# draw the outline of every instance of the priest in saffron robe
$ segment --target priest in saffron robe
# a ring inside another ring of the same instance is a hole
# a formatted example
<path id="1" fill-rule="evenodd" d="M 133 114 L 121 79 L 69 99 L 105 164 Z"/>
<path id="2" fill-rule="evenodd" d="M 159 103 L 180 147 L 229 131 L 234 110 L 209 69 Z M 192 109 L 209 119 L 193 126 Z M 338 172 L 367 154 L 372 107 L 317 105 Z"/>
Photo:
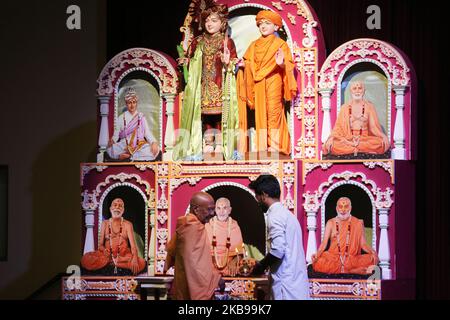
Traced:
<path id="1" fill-rule="evenodd" d="M 118 127 L 113 136 L 110 140 L 106 151 L 110 158 L 116 160 L 147 161 L 155 160 L 159 152 L 159 147 L 157 142 L 152 135 L 149 129 L 147 121 L 143 113 L 137 111 L 138 102 L 138 97 L 136 91 L 131 88 L 126 92 L 125 100 L 127 107 L 127 111 L 126 111 L 118 117 Z"/>
<path id="2" fill-rule="evenodd" d="M 390 143 L 388 138 L 383 131 L 379 122 L 376 110 L 372 103 L 363 99 L 365 91 L 364 83 L 360 81 L 353 81 L 350 85 L 352 100 L 341 107 L 339 114 L 332 132 L 323 147 L 323 154 L 342 155 L 352 154 L 356 156 L 360 153 L 377 154 L 383 154 L 390 149 Z"/>
<path id="3" fill-rule="evenodd" d="M 229 199 L 225 198 L 219 198 L 216 202 L 215 210 L 216 214 L 205 226 L 211 246 L 211 252 L 213 263 L 217 270 L 224 276 L 236 276 L 238 265 L 238 255 L 242 254 L 243 246 L 243 242 L 241 230 L 236 220 L 232 219 L 230 216 L 232 209 Z"/>
<path id="4" fill-rule="evenodd" d="M 324 238 L 316 254 L 312 255 L 313 269 L 316 272 L 332 274 L 371 274 L 375 266 L 379 261 L 377 253 L 366 243 L 364 232 L 364 225 L 362 220 L 356 218 L 351 215 L 351 202 L 349 198 L 343 197 L 337 201 L 336 212 L 337 210 L 337 217 L 330 219 L 326 225 Z M 329 240 L 331 240 L 329 249 L 325 251 Z M 368 253 L 363 255 L 362 250 Z"/>
<path id="5" fill-rule="evenodd" d="M 187 215 L 177 218 L 176 232 L 170 241 L 167 248 L 167 256 L 164 268 L 165 273 L 170 267 L 175 266 L 174 284 L 175 290 L 175 296 L 177 300 L 209 300 L 213 298 L 215 290 L 218 286 L 221 278 L 220 274 L 214 267 L 211 258 L 211 253 L 210 244 L 205 227 L 205 223 L 212 217 L 215 207 L 214 200 L 208 193 L 200 192 L 193 195 L 190 202 L 190 211 Z"/>
<path id="6" fill-rule="evenodd" d="M 262 36 L 251 44 L 247 50 L 240 65 L 244 70 L 238 73 L 238 86 L 240 125 L 240 130 L 246 130 L 246 105 L 255 110 L 255 116 L 257 143 L 257 152 L 266 151 L 277 152 L 288 155 L 291 151 L 290 136 L 284 109 L 283 100 L 291 101 L 297 93 L 297 84 L 294 75 L 294 65 L 291 52 L 286 42 L 274 34 L 282 25 L 282 18 L 278 13 L 268 10 L 261 10 L 256 17 L 256 22 Z"/>
<path id="7" fill-rule="evenodd" d="M 81 260 L 82 267 L 90 271 L 100 270 L 109 265 L 113 266 L 117 274 L 117 268 L 128 269 L 135 275 L 143 271 L 146 265 L 145 260 L 138 255 L 138 250 L 136 245 L 132 223 L 126 220 L 122 217 L 125 209 L 123 199 L 117 198 L 112 201 L 110 208 L 111 218 L 102 222 L 98 251 L 89 252 L 84 255 Z"/>

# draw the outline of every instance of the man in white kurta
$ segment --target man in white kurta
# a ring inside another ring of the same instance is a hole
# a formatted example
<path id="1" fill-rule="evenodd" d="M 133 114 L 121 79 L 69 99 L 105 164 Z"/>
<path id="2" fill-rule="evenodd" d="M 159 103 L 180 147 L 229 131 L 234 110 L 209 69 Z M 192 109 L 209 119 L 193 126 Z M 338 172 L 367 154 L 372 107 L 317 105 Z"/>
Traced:
<path id="1" fill-rule="evenodd" d="M 267 233 L 267 246 L 268 252 L 262 260 L 256 263 L 252 273 L 254 275 L 262 274 L 266 268 L 270 268 L 271 284 L 273 299 L 278 300 L 302 300 L 309 299 L 309 283 L 307 275 L 306 262 L 302 241 L 302 232 L 300 224 L 294 215 L 281 204 L 280 197 L 281 192 L 280 185 L 276 177 L 272 175 L 261 175 L 249 185 L 250 189 L 254 190 L 256 199 L 265 214 Z"/>
<path id="2" fill-rule="evenodd" d="M 305 255 L 302 243 L 302 231 L 299 223 L 295 216 L 282 205 L 280 201 L 272 204 L 266 214 L 266 222 L 268 229 L 268 233 L 269 253 L 282 260 L 278 268 L 271 268 L 272 288 L 272 292 L 274 300 L 302 300 L 309 299 L 309 281 L 308 281 Z"/>
<path id="3" fill-rule="evenodd" d="M 129 89 L 126 95 L 125 100 L 127 106 L 127 110 L 117 118 L 117 127 L 106 151 L 111 158 L 117 160 L 146 161 L 151 161 L 155 159 L 159 152 L 159 147 L 157 142 L 152 135 L 149 129 L 147 121 L 143 113 L 137 111 L 138 98 L 136 93 L 133 89 Z"/>

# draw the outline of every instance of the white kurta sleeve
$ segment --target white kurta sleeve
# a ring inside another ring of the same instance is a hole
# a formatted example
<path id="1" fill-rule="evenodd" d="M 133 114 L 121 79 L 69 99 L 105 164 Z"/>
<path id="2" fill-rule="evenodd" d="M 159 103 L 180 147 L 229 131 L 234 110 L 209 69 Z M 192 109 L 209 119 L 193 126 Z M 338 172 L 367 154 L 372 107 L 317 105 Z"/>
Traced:
<path id="1" fill-rule="evenodd" d="M 124 125 L 123 121 L 125 113 L 124 113 L 118 117 L 116 129 L 115 131 L 114 129 L 114 133 L 112 138 L 114 142 L 115 143 L 119 141 L 119 134 L 122 129 L 123 131 Z"/>
<path id="2" fill-rule="evenodd" d="M 270 250 L 269 253 L 278 258 L 281 259 L 284 257 L 286 249 L 286 223 L 283 218 L 283 214 L 280 212 L 275 212 L 268 217 L 270 246 Z"/>
<path id="3" fill-rule="evenodd" d="M 151 133 L 149 129 L 149 128 L 147 120 L 143 114 L 142 116 L 142 121 L 144 128 L 144 136 L 148 143 L 150 144 L 154 142 L 156 142 L 156 140 Z"/>

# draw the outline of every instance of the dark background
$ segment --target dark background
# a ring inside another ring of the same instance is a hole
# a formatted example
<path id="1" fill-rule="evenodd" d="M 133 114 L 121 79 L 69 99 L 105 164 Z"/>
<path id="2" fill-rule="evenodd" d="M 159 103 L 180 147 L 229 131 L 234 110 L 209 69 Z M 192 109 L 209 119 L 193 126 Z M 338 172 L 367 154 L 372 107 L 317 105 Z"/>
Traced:
<path id="1" fill-rule="evenodd" d="M 79 163 L 95 161 L 97 138 L 97 121 L 96 80 L 106 62 L 122 50 L 134 47 L 145 47 L 164 52 L 176 58 L 176 46 L 181 40 L 180 29 L 190 1 L 184 0 L 165 1 L 135 0 L 124 1 L 102 0 L 23 0 L 2 2 L 0 13 L 0 137 L 0 164 L 8 167 L 8 222 L 7 261 L 0 261 L 0 299 L 25 298 L 42 286 L 58 272 L 64 272 L 69 264 L 79 264 L 83 218 L 80 213 Z M 390 0 L 309 0 L 311 7 L 316 11 L 324 37 L 328 54 L 347 41 L 362 37 L 375 38 L 392 43 L 408 55 L 414 65 L 418 80 L 418 125 L 417 194 L 410 197 L 417 199 L 417 297 L 423 299 L 450 298 L 449 210 L 448 202 L 448 166 L 445 158 L 449 115 L 447 102 L 449 63 L 448 53 L 445 49 L 449 30 L 447 13 L 438 1 Z M 82 31 L 69 31 L 65 26 L 67 17 L 66 8 L 73 4 L 80 5 L 82 12 Z M 382 20 L 381 30 L 367 30 L 366 25 L 367 15 L 366 10 L 369 5 L 377 5 L 381 8 Z"/>

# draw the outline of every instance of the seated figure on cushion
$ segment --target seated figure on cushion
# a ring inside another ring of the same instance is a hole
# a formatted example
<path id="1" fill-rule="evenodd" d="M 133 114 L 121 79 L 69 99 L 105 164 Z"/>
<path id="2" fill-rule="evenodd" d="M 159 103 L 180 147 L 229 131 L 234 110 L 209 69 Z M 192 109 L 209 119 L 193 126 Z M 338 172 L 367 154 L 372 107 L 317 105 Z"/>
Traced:
<path id="1" fill-rule="evenodd" d="M 133 161 L 153 161 L 158 155 L 159 151 L 159 147 L 157 142 L 151 134 L 147 121 L 143 113 L 137 111 L 138 97 L 136 91 L 131 88 L 127 92 L 125 98 L 127 109 L 125 112 L 118 117 L 118 127 L 113 136 L 110 140 L 106 151 L 109 157 L 114 160 Z"/>
<path id="2" fill-rule="evenodd" d="M 110 265 L 114 267 L 114 273 L 117 274 L 117 268 L 126 269 L 131 271 L 135 275 L 143 271 L 146 265 L 145 260 L 139 256 L 134 235 L 133 227 L 132 223 L 124 219 L 122 216 L 124 212 L 124 203 L 122 199 L 117 198 L 112 201 L 110 208 L 111 218 L 102 222 L 101 231 L 98 250 L 93 252 L 89 252 L 84 255 L 81 260 L 81 264 L 83 268 L 89 271 L 95 271 L 100 270 Z"/>
<path id="3" fill-rule="evenodd" d="M 232 219 L 230 216 L 232 209 L 229 199 L 225 198 L 220 198 L 216 201 L 215 210 L 216 214 L 205 226 L 211 246 L 211 253 L 214 265 L 219 272 L 224 276 L 234 276 L 237 274 L 238 262 L 238 255 L 242 253 L 243 242 L 241 230 L 236 220 Z"/>
<path id="4" fill-rule="evenodd" d="M 365 87 L 363 83 L 359 81 L 355 81 L 350 84 L 350 88 L 352 99 L 349 103 L 344 104 L 341 108 L 333 130 L 323 147 L 323 155 L 331 154 L 337 156 L 352 154 L 356 157 L 359 153 L 376 154 L 383 154 L 389 150 L 390 144 L 388 137 L 384 133 L 379 122 L 376 110 L 372 103 L 363 99 L 365 91 Z"/>
<path id="5" fill-rule="evenodd" d="M 316 272 L 332 274 L 361 274 L 359 275 L 371 274 L 375 266 L 379 261 L 377 253 L 366 243 L 363 221 L 352 216 L 351 213 L 351 202 L 349 198 L 343 197 L 337 201 L 336 212 L 337 210 L 337 217 L 330 219 L 326 225 L 324 238 L 316 254 L 312 255 L 313 270 Z M 325 251 L 329 241 L 331 239 L 329 250 Z M 362 254 L 363 249 L 368 254 Z"/>

